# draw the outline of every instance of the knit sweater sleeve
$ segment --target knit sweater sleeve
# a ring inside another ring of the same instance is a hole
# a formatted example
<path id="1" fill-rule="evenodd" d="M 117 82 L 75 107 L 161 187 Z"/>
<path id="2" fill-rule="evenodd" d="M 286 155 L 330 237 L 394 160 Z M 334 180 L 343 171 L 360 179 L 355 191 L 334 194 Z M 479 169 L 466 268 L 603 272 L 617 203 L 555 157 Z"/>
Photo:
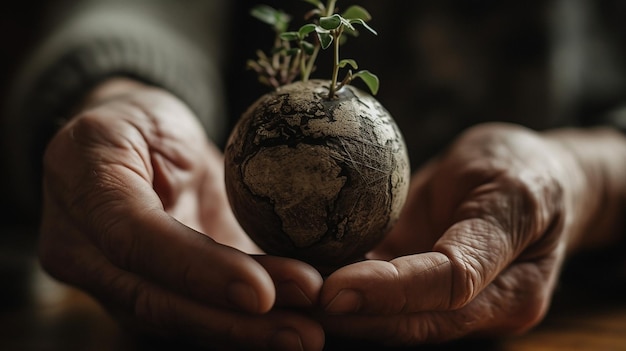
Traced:
<path id="1" fill-rule="evenodd" d="M 227 17 L 227 1 L 184 0 L 180 1 L 160 0 L 86 0 L 69 2 L 70 6 L 62 8 L 50 29 L 18 73 L 8 101 L 2 128 L 4 145 L 13 179 L 11 183 L 19 206 L 31 208 L 38 203 L 38 189 L 41 158 L 46 144 L 56 130 L 71 115 L 71 109 L 96 84 L 112 76 L 126 76 L 164 88 L 181 98 L 195 112 L 210 137 L 219 142 L 224 133 L 223 92 L 219 68 L 222 20 Z"/>

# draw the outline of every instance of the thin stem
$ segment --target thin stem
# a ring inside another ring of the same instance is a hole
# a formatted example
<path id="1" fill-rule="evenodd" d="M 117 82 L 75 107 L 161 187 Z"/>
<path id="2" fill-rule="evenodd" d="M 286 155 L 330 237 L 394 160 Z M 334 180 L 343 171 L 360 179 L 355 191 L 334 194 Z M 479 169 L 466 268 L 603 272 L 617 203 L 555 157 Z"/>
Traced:
<path id="1" fill-rule="evenodd" d="M 334 14 L 335 10 L 335 8 L 336 0 L 329 0 L 326 7 L 327 11 L 326 16 L 331 16 Z"/>
<path id="2" fill-rule="evenodd" d="M 300 50 L 298 54 L 300 70 L 300 74 L 302 78 L 301 80 L 305 83 L 308 79 L 308 78 L 306 74 L 306 66 L 304 49 L 303 45 L 299 43 L 299 46 Z"/>
<path id="3" fill-rule="evenodd" d="M 272 66 L 277 70 L 279 70 L 280 60 L 280 55 L 278 51 L 272 55 Z M 278 35 L 275 38 L 274 48 L 276 49 L 281 47 L 282 45 L 282 41 Z"/>
<path id="4" fill-rule="evenodd" d="M 333 45 L 334 50 L 333 61 L 333 72 L 332 76 L 328 99 L 333 99 L 335 92 L 338 78 L 339 66 L 339 39 L 341 36 L 343 28 L 343 25 L 340 25 L 337 29 L 332 31 L 333 37 Z"/>
<path id="5" fill-rule="evenodd" d="M 287 84 L 288 74 L 288 70 L 290 66 L 292 58 L 291 56 L 284 56 L 281 64 L 280 75 L 280 80 L 283 84 Z"/>
<path id="6" fill-rule="evenodd" d="M 299 52 L 296 57 L 296 58 L 291 61 L 291 65 L 289 68 L 288 82 L 290 83 L 294 81 L 298 76 L 301 72 L 300 67 L 300 62 L 304 59 L 303 54 L 302 52 Z"/>
<path id="7" fill-rule="evenodd" d="M 333 71 L 329 93 L 328 98 L 331 99 L 333 98 L 335 94 L 338 76 L 339 66 L 339 38 L 341 37 L 341 33 L 343 29 L 343 24 L 340 27 L 332 31 L 334 44 L 334 52 Z M 335 11 L 336 0 L 328 0 L 326 8 L 326 16 L 332 16 Z"/>
<path id="8" fill-rule="evenodd" d="M 347 75 L 344 78 L 341 83 L 338 84 L 337 90 L 339 90 L 346 85 L 348 85 L 352 80 L 352 72 L 353 71 L 349 70 Z"/>
<path id="9" fill-rule="evenodd" d="M 306 67 L 301 75 L 302 81 L 307 82 L 309 79 L 313 69 L 314 64 L 317 58 L 318 54 L 320 50 L 320 46 L 319 44 L 315 46 L 313 53 L 310 56 L 306 64 Z M 334 13 L 336 4 L 336 0 L 328 0 L 325 16 L 330 16 Z"/>
<path id="10" fill-rule="evenodd" d="M 313 52 L 310 56 L 306 65 L 306 67 L 302 75 L 302 81 L 306 82 L 307 81 L 308 81 L 318 54 L 320 50 L 320 46 L 316 45 Z"/>

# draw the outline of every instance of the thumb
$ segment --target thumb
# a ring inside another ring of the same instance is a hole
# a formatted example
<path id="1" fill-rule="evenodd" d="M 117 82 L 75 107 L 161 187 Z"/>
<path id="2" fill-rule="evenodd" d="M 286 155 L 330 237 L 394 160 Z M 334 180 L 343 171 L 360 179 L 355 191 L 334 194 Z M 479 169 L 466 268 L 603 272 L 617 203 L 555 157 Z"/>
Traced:
<path id="1" fill-rule="evenodd" d="M 450 228 L 435 245 L 433 252 L 404 256 L 388 261 L 366 261 L 347 266 L 335 272 L 328 278 L 323 287 L 320 300 L 327 312 L 338 314 L 359 312 L 364 313 L 390 314 L 407 313 L 423 311 L 450 310 L 461 308 L 474 299 L 514 258 L 516 254 L 501 228 L 482 219 L 473 219 L 459 222 Z"/>

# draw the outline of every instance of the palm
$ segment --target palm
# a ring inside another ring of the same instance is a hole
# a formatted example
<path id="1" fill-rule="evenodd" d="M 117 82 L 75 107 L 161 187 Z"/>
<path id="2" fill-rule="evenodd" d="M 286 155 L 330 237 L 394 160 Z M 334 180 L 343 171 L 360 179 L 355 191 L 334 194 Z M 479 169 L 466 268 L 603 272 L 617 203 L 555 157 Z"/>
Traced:
<path id="1" fill-rule="evenodd" d="M 174 97 L 160 90 L 141 87 L 131 94 L 119 95 L 81 113 L 59 131 L 48 146 L 44 163 L 44 205 L 40 241 L 40 259 L 46 270 L 59 279 L 87 290 L 127 320 L 157 332 L 190 334 L 211 343 L 227 343 L 262 349 L 272 349 L 272 342 L 285 342 L 285 337 L 274 340 L 270 337 L 278 330 L 286 329 L 305 336 L 286 335 L 287 341 L 302 342 L 320 349 L 324 334 L 317 323 L 295 312 L 273 310 L 279 307 L 310 306 L 316 299 L 322 280 L 313 268 L 299 261 L 267 256 L 250 256 L 243 252 L 254 252 L 256 248 L 240 229 L 230 211 L 223 187 L 223 165 L 220 153 L 207 140 L 202 129 L 186 106 Z"/>
<path id="2" fill-rule="evenodd" d="M 440 158 L 427 165 L 414 176 L 406 204 L 398 222 L 382 243 L 369 254 L 370 260 L 344 267 L 331 275 L 325 283 L 321 300 L 332 305 L 331 312 L 343 314 L 325 320 L 328 329 L 352 336 L 392 340 L 403 343 L 451 339 L 472 333 L 515 332 L 536 324 L 547 307 L 564 253 L 563 240 L 565 207 L 563 188 L 554 177 L 561 171 L 556 161 L 559 154 L 549 154 L 550 146 L 530 132 L 513 128 L 496 126 L 476 129 L 462 137 Z M 358 292 L 350 299 L 338 299 L 343 303 L 331 304 L 342 288 Z M 342 330 L 340 325 L 351 325 L 350 331 Z M 346 312 L 359 312 L 358 315 L 342 315 Z"/>

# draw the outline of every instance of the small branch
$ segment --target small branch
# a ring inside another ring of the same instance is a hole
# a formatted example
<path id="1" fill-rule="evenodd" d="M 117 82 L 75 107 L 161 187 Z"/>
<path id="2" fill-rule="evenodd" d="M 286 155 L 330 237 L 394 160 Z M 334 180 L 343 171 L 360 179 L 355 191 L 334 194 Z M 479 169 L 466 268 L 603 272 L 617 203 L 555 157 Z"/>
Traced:
<path id="1" fill-rule="evenodd" d="M 276 36 L 274 44 L 274 50 L 277 50 L 273 53 L 272 58 L 272 66 L 276 69 L 274 70 L 278 70 L 280 63 L 280 57 L 281 59 L 280 50 L 278 49 L 282 48 L 282 41 L 279 36 Z"/>
<path id="2" fill-rule="evenodd" d="M 334 14 L 335 10 L 335 8 L 336 0 L 329 0 L 327 4 L 326 9 L 327 9 L 326 16 L 330 16 Z"/>
<path id="3" fill-rule="evenodd" d="M 337 88 L 337 84 L 339 68 L 339 51 L 340 41 L 339 39 L 341 36 L 343 28 L 343 24 L 336 29 L 332 31 L 333 39 L 333 46 L 334 50 L 333 59 L 333 70 L 330 88 L 328 98 L 331 99 L 334 97 Z"/>
<path id="4" fill-rule="evenodd" d="M 320 50 L 320 44 L 316 45 L 313 52 L 310 56 L 306 65 L 304 72 L 305 73 L 301 75 L 303 81 L 308 81 L 311 73 L 313 72 L 314 64 Z"/>
<path id="5" fill-rule="evenodd" d="M 347 75 L 346 76 L 338 86 L 337 89 L 337 91 L 344 87 L 344 86 L 349 85 L 352 80 L 353 76 L 352 77 L 352 72 L 353 71 L 349 70 Z"/>
<path id="6" fill-rule="evenodd" d="M 248 67 L 256 72 L 263 83 L 275 87 L 290 84 L 298 78 L 304 82 L 309 81 L 312 74 L 316 69 L 315 63 L 321 49 L 328 49 L 332 44 L 333 60 L 331 83 L 329 88 L 328 99 L 334 98 L 338 90 L 349 84 L 356 78 L 362 78 L 373 92 L 378 90 L 378 78 L 368 71 L 360 71 L 353 74 L 350 70 L 341 82 L 338 82 L 341 59 L 339 54 L 341 38 L 347 27 L 354 31 L 352 24 L 359 24 L 374 34 L 378 34 L 364 22 L 372 18 L 366 10 L 359 6 L 351 6 L 341 15 L 336 12 L 337 0 L 318 0 L 307 0 L 316 7 L 307 13 L 305 17 L 309 22 L 294 31 L 287 30 L 291 17 L 280 10 L 276 10 L 269 6 L 257 6 L 251 12 L 254 17 L 272 26 L 276 35 L 272 52 L 257 51 L 258 58 L 252 63 L 248 63 Z M 352 59 L 343 61 L 357 70 L 356 62 Z"/>
<path id="7" fill-rule="evenodd" d="M 285 84 L 288 78 L 288 71 L 292 57 L 290 56 L 285 56 L 281 64 L 280 71 L 280 81 Z"/>

